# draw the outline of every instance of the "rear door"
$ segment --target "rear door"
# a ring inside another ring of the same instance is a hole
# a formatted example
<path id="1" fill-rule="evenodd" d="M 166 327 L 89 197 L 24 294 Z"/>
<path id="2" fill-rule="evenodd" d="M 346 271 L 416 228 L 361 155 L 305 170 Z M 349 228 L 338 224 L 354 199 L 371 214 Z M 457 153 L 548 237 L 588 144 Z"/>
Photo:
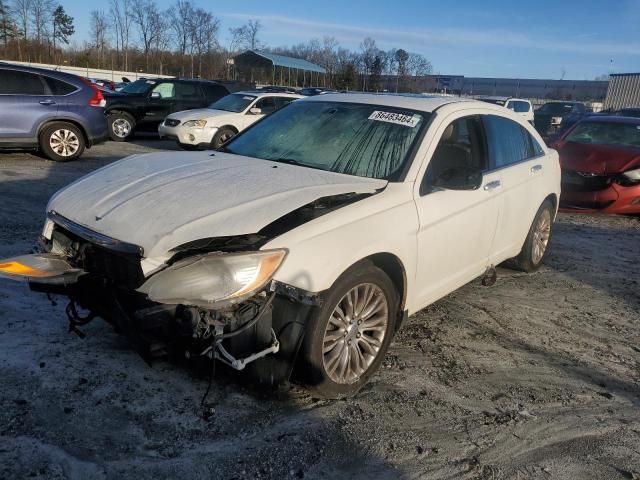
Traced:
<path id="1" fill-rule="evenodd" d="M 197 83 L 185 82 L 176 82 L 175 87 L 175 101 L 172 107 L 172 113 L 174 112 L 194 109 L 203 108 L 209 104 L 206 100 L 203 91 Z"/>
<path id="2" fill-rule="evenodd" d="M 0 140 L 33 143 L 37 143 L 37 131 L 39 126 L 50 117 L 56 116 L 58 108 L 56 99 L 51 93 L 43 78 L 35 73 L 9 69 L 0 69 Z"/>
<path id="3" fill-rule="evenodd" d="M 496 115 L 487 115 L 483 117 L 488 142 L 490 171 L 501 174 L 501 187 L 498 191 L 500 214 L 491 256 L 491 263 L 496 264 L 515 255 L 520 251 L 535 214 L 540 205 L 537 203 L 538 191 L 542 188 L 544 168 L 544 151 L 534 138 L 529 133 L 527 129 L 514 120 Z"/>

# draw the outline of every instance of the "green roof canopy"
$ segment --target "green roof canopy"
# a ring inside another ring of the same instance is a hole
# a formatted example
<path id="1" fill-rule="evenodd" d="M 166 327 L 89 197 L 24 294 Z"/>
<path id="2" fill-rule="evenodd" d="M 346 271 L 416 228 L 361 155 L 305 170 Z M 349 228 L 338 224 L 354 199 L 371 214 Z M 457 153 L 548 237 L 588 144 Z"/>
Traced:
<path id="1" fill-rule="evenodd" d="M 315 72 L 320 73 L 326 73 L 325 68 L 302 59 L 294 58 L 271 53 L 249 50 L 235 57 L 235 58 L 242 57 L 246 58 L 251 55 L 256 55 L 265 59 L 275 66 Z"/>

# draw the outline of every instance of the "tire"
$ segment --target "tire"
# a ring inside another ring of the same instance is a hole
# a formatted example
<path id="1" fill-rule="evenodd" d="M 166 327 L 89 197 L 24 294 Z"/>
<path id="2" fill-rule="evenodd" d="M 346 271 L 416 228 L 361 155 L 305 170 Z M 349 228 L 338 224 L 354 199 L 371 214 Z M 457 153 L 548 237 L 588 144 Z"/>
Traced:
<path id="1" fill-rule="evenodd" d="M 303 376 L 299 379 L 309 388 L 322 398 L 339 398 L 351 396 L 359 391 L 377 370 L 385 355 L 393 336 L 399 308 L 399 296 L 391 279 L 380 269 L 368 261 L 359 263 L 345 272 L 330 289 L 322 305 L 312 315 L 303 341 L 299 359 L 301 363 L 299 371 Z M 375 305 L 376 310 L 367 316 L 358 317 L 360 313 Z M 356 305 L 355 316 L 349 312 L 349 303 Z M 361 303 L 368 298 L 369 302 Z"/>
<path id="2" fill-rule="evenodd" d="M 555 212 L 551 201 L 545 200 L 537 212 L 522 249 L 520 253 L 514 260 L 516 269 L 526 272 L 533 272 L 540 268 L 548 249 L 548 245 L 551 237 L 553 222 Z"/>
<path id="3" fill-rule="evenodd" d="M 131 137 L 136 123 L 132 115 L 125 112 L 115 112 L 107 114 L 107 120 L 110 140 L 122 142 Z"/>
<path id="4" fill-rule="evenodd" d="M 85 146 L 85 140 L 84 135 L 80 128 L 71 123 L 63 122 L 54 122 L 44 127 L 40 133 L 39 138 L 39 147 L 41 152 L 49 159 L 57 162 L 64 162 L 73 160 L 79 157 L 84 152 Z"/>
<path id="5" fill-rule="evenodd" d="M 216 149 L 220 147 L 229 140 L 237 134 L 238 132 L 233 129 L 229 127 L 221 127 L 216 133 L 213 137 L 211 144 L 212 148 Z"/>

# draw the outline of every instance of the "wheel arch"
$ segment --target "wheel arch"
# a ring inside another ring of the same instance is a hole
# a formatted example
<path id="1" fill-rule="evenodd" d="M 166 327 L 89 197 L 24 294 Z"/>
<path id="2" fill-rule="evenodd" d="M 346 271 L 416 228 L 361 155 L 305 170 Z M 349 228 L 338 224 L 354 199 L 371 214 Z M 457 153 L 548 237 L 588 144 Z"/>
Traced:
<path id="1" fill-rule="evenodd" d="M 553 194 L 550 194 L 544 199 L 542 203 L 549 201 L 551 202 L 554 210 L 554 220 L 557 215 L 559 206 L 558 198 L 556 194 L 552 193 Z"/>
<path id="2" fill-rule="evenodd" d="M 239 129 L 235 126 L 231 124 L 228 124 L 218 127 L 218 131 L 219 131 L 226 128 L 233 130 L 237 135 L 239 133 Z"/>
<path id="3" fill-rule="evenodd" d="M 82 123 L 74 119 L 64 118 L 55 118 L 53 119 L 48 119 L 41 124 L 37 130 L 38 148 L 40 148 L 40 136 L 45 128 L 50 125 L 54 123 L 68 123 L 73 125 L 79 129 L 82 134 L 86 146 L 89 147 L 92 145 L 87 133 L 87 130 Z"/>

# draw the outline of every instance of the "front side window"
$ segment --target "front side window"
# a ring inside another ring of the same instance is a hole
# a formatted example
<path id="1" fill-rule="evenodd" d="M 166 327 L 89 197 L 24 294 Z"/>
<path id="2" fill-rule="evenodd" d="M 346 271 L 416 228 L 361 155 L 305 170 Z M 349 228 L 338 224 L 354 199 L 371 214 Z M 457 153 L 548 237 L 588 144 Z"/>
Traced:
<path id="1" fill-rule="evenodd" d="M 39 75 L 27 72 L 12 70 L 0 70 L 0 94 L 19 95 L 45 95 L 45 84 Z"/>
<path id="2" fill-rule="evenodd" d="M 257 97 L 252 95 L 238 94 L 230 94 L 210 104 L 208 108 L 225 111 L 237 113 L 243 112 Z"/>
<path id="3" fill-rule="evenodd" d="M 256 103 L 255 107 L 261 109 L 263 114 L 268 114 L 272 113 L 276 110 L 276 106 L 275 97 L 266 97 L 261 99 Z"/>
<path id="4" fill-rule="evenodd" d="M 571 142 L 587 144 L 612 145 L 619 146 L 640 147 L 640 125 L 608 122 L 585 122 L 577 125 L 571 133 L 567 136 L 565 140 Z"/>
<path id="5" fill-rule="evenodd" d="M 485 116 L 485 126 L 487 133 L 489 149 L 489 153 L 491 161 L 491 168 L 499 168 L 514 164 L 539 155 L 542 150 L 537 143 L 531 136 L 527 130 L 519 124 L 507 118 L 491 115 Z"/>
<path id="6" fill-rule="evenodd" d="M 175 83 L 163 82 L 154 87 L 152 91 L 152 95 L 155 94 L 159 94 L 160 96 L 159 98 L 164 100 L 168 99 L 172 99 L 176 97 L 176 92 Z"/>
<path id="7" fill-rule="evenodd" d="M 290 104 L 287 108 L 278 110 L 236 137 L 223 147 L 223 151 L 261 159 L 291 163 L 318 169 L 357 176 L 395 180 L 401 178 L 405 167 L 410 160 L 412 150 L 429 118 L 429 113 L 376 105 L 335 102 L 301 101 Z"/>
<path id="8" fill-rule="evenodd" d="M 140 79 L 133 82 L 127 83 L 120 91 L 121 93 L 136 94 L 144 94 L 151 90 L 157 82 L 153 80 Z"/>

